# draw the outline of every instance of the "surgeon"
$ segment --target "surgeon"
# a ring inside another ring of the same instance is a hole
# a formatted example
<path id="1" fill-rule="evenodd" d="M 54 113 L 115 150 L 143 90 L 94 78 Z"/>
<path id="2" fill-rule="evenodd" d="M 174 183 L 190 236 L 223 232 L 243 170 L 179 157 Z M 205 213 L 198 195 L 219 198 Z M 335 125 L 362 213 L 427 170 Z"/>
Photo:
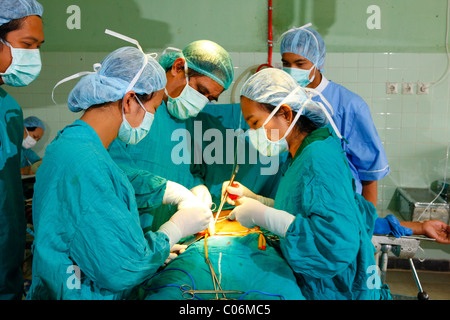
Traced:
<path id="1" fill-rule="evenodd" d="M 362 194 L 365 199 L 377 206 L 377 182 L 387 175 L 390 170 L 385 152 L 372 119 L 369 107 L 361 97 L 340 85 L 328 80 L 323 74 L 324 70 L 326 51 L 324 40 L 318 32 L 310 28 L 309 25 L 289 30 L 283 34 L 280 49 L 282 56 L 283 70 L 290 74 L 303 87 L 315 89 L 317 93 L 313 100 L 320 101 L 324 98 L 330 103 L 333 110 L 332 118 L 340 132 L 345 139 L 342 146 L 346 153 L 350 168 L 355 179 L 357 192 Z M 428 221 L 424 224 L 417 222 L 400 222 L 393 214 L 383 218 L 377 219 L 375 226 L 375 233 L 393 235 L 397 237 L 418 234 L 426 235 L 444 243 L 448 242 L 449 238 L 447 225 L 436 220 Z"/>
<path id="2" fill-rule="evenodd" d="M 24 138 L 22 144 L 21 170 L 21 174 L 30 174 L 34 173 L 35 165 L 32 171 L 32 166 L 40 161 L 41 159 L 32 149 L 36 144 L 42 137 L 45 131 L 45 126 L 43 122 L 38 118 L 34 116 L 31 116 L 24 119 Z"/>
<path id="3" fill-rule="evenodd" d="M 158 269 L 169 255 L 170 248 L 182 238 L 205 229 L 212 218 L 212 212 L 203 207 L 192 207 L 179 210 L 156 232 L 142 230 L 133 187 L 127 177 L 111 158 L 107 150 L 110 143 L 117 138 L 129 144 L 137 144 L 149 133 L 156 111 L 161 103 L 166 82 L 164 71 L 155 59 L 135 47 L 123 47 L 109 54 L 101 63 L 95 65 L 95 71 L 83 77 L 71 91 L 68 100 L 68 108 L 74 112 L 85 111 L 80 119 L 64 128 L 47 148 L 42 164 L 37 173 L 33 205 L 35 235 L 32 273 L 33 277 L 28 299 L 132 299 L 135 288 Z"/>
<path id="4" fill-rule="evenodd" d="M 117 139 L 108 147 L 112 158 L 120 165 L 124 164 L 130 168 L 130 162 L 138 169 L 148 171 L 163 178 L 159 187 L 166 188 L 165 195 L 187 195 L 185 188 L 189 189 L 208 209 L 212 207 L 212 196 L 202 180 L 191 172 L 191 159 L 188 154 L 189 164 L 173 159 L 172 150 L 179 141 L 173 142 L 172 133 L 177 129 L 182 129 L 185 133 L 188 126 L 192 125 L 189 119 L 194 119 L 210 101 L 217 101 L 221 93 L 231 85 L 234 74 L 232 61 L 227 51 L 216 43 L 208 40 L 199 40 L 191 43 L 182 50 L 170 47 L 164 51 L 159 60 L 160 65 L 164 68 L 167 80 L 162 104 L 158 109 L 158 127 L 154 129 L 158 136 L 157 145 L 149 135 L 137 145 L 129 145 Z M 170 208 L 160 208 L 152 212 L 151 219 L 145 220 L 147 213 L 156 208 L 147 206 L 143 200 L 141 217 L 143 225 L 149 228 L 153 228 L 164 221 L 167 210 L 170 215 Z M 151 194 L 152 190 L 143 189 L 138 177 L 132 182 L 138 196 L 142 199 L 148 197 L 161 199 Z"/>
<path id="5" fill-rule="evenodd" d="M 375 300 L 391 298 L 388 288 L 380 285 L 376 271 L 369 273 L 370 267 L 375 265 L 374 248 L 371 241 L 374 224 L 377 215 L 375 207 L 355 191 L 353 177 L 339 140 L 340 134 L 323 105 L 310 99 L 310 93 L 303 88 L 287 73 L 278 69 L 271 68 L 262 70 L 248 79 L 241 89 L 241 107 L 243 116 L 250 127 L 248 134 L 251 142 L 260 153 L 272 155 L 288 151 L 290 164 L 281 180 L 274 200 L 256 196 L 240 184 L 226 190 L 240 197 L 234 201 L 228 197 L 227 202 L 238 205 L 228 217 L 236 220 L 246 227 L 260 226 L 279 236 L 282 253 L 296 274 L 298 283 L 305 297 L 312 300 L 366 299 Z"/>
<path id="6" fill-rule="evenodd" d="M 23 112 L 17 101 L 7 93 L 4 86 L 19 87 L 27 86 L 38 77 L 41 69 L 41 62 L 39 49 L 44 41 L 43 25 L 42 21 L 43 7 L 35 0 L 0 0 L 0 158 L 0 300 L 15 299 L 21 299 L 23 295 L 23 285 L 22 266 L 24 255 L 26 226 L 21 175 L 21 154 L 23 138 Z"/>

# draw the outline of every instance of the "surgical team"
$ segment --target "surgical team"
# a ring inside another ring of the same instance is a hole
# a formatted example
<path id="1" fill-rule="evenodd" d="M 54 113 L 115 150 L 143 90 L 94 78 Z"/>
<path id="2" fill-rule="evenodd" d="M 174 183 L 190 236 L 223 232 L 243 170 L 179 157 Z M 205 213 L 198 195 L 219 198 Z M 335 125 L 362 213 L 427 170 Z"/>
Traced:
<path id="1" fill-rule="evenodd" d="M 30 150 L 43 135 L 45 127 L 41 119 L 34 117 L 23 119 L 22 109 L 4 87 L 25 87 L 38 77 L 41 67 L 39 48 L 44 42 L 42 5 L 34 0 L 0 0 L 0 299 L 23 299 L 22 268 L 26 228 L 21 174 L 28 174 L 34 163 L 41 163 L 36 172 L 32 211 L 34 231 L 32 281 L 26 299 L 131 299 L 139 286 L 172 258 L 183 254 L 178 245 L 182 239 L 213 227 L 213 199 L 205 180 L 192 173 L 192 166 L 170 164 L 155 147 L 151 129 L 157 118 L 162 130 L 168 130 L 198 116 L 209 102 L 214 101 L 231 86 L 234 76 L 233 61 L 225 49 L 213 41 L 201 40 L 187 44 L 184 49 L 168 48 L 157 58 L 144 52 L 137 41 L 130 41 L 130 36 L 110 32 L 104 37 L 119 37 L 125 45 L 110 53 L 92 71 L 66 78 L 61 82 L 77 80 L 67 99 L 68 110 L 81 113 L 80 118 L 57 133 L 42 159 Z M 298 286 L 305 299 L 316 300 L 344 299 L 384 300 L 392 298 L 387 285 L 374 289 L 367 286 L 367 267 L 376 264 L 371 238 L 373 234 L 410 235 L 425 235 L 441 243 L 450 243 L 450 226 L 438 220 L 419 222 L 398 221 L 394 216 L 379 218 L 376 211 L 377 182 L 389 174 L 389 165 L 368 106 L 361 97 L 324 76 L 325 44 L 320 34 L 308 26 L 290 29 L 283 34 L 280 47 L 283 69 L 267 68 L 253 74 L 243 85 L 240 94 L 240 113 L 248 126 L 249 141 L 263 156 L 274 157 L 287 154 L 286 164 L 272 197 L 260 194 L 237 179 L 231 186 L 225 178 L 220 192 L 233 209 L 227 218 L 248 228 L 259 227 L 278 237 L 282 255 L 295 274 Z M 74 266 L 79 267 L 81 283 L 77 290 L 67 287 L 67 269 Z M 170 145 L 170 131 L 158 137 L 158 146 Z M 189 174 L 189 183 L 177 177 Z"/>

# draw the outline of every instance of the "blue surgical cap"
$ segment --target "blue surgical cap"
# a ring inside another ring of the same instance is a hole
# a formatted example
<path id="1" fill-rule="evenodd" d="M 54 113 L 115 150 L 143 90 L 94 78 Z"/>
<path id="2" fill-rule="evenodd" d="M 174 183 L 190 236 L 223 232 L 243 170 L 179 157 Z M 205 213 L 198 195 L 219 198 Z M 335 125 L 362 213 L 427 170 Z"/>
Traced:
<path id="1" fill-rule="evenodd" d="M 28 128 L 35 127 L 39 127 L 43 129 L 45 132 L 45 126 L 43 122 L 38 118 L 34 116 L 30 116 L 30 117 L 25 118 L 23 122 L 25 127 Z"/>
<path id="2" fill-rule="evenodd" d="M 123 47 L 114 51 L 104 58 L 99 71 L 85 76 L 77 83 L 70 93 L 68 99 L 68 106 L 71 111 L 76 112 L 87 109 L 91 106 L 104 103 L 117 101 L 123 98 L 127 92 L 128 87 L 145 62 L 144 53 L 135 47 Z M 133 91 L 137 94 L 149 94 L 164 89 L 167 81 L 165 71 L 152 56 L 147 55 L 148 61 L 142 73 L 137 81 L 129 91 Z"/>
<path id="3" fill-rule="evenodd" d="M 12 20 L 19 19 L 27 16 L 34 15 L 42 16 L 43 12 L 43 8 L 41 4 L 34 0 L 0 0 L 0 25 L 6 24 Z"/>
<path id="4" fill-rule="evenodd" d="M 320 72 L 323 72 L 325 61 L 326 50 L 324 41 L 320 34 L 316 31 L 310 28 L 306 27 L 302 27 L 300 28 L 292 29 L 292 31 L 286 32 L 282 40 L 280 48 L 281 55 L 286 52 L 293 53 L 301 56 L 309 60 L 316 65 Z"/>
<path id="5" fill-rule="evenodd" d="M 289 105 L 293 111 L 298 112 L 305 103 L 305 106 L 301 114 L 308 118 L 319 127 L 325 126 L 328 122 L 326 115 L 318 104 L 310 99 L 308 94 L 303 87 L 299 89 L 293 95 L 287 96 L 299 86 L 295 79 L 291 77 L 288 73 L 282 70 L 274 68 L 267 68 L 258 72 L 249 78 L 244 84 L 241 90 L 241 95 L 259 103 L 269 104 L 275 107 L 281 103 Z"/>
<path id="6" fill-rule="evenodd" d="M 165 70 L 171 67 L 176 59 L 181 57 L 186 59 L 189 68 L 209 77 L 215 81 L 224 88 L 224 90 L 228 89 L 232 82 L 234 76 L 234 72 L 232 60 L 228 52 L 222 47 L 216 43 L 208 40 L 199 40 L 193 42 L 188 45 L 180 52 L 177 51 L 165 53 L 160 57 L 159 62 Z"/>

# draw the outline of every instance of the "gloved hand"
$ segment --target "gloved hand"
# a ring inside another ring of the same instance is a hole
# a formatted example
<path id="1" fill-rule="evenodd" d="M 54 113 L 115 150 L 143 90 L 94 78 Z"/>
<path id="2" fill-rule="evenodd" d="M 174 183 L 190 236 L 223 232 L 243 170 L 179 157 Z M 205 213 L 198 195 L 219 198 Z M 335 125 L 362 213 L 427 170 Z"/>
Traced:
<path id="1" fill-rule="evenodd" d="M 197 197 L 189 190 L 185 187 L 180 184 L 176 183 L 172 181 L 167 181 L 166 188 L 163 198 L 163 204 L 177 205 L 178 210 L 185 208 L 194 207 L 206 207 L 201 200 Z"/>
<path id="2" fill-rule="evenodd" d="M 374 231 L 373 233 L 377 235 L 393 235 L 398 238 L 402 236 L 408 236 L 413 234 L 412 229 L 405 227 L 401 226 L 399 221 L 394 215 L 390 214 L 383 218 L 377 218 L 375 222 Z"/>
<path id="3" fill-rule="evenodd" d="M 34 163 L 31 167 L 31 172 L 34 174 L 36 174 L 37 170 L 40 166 L 42 163 L 42 159 Z"/>
<path id="4" fill-rule="evenodd" d="M 169 238 L 170 242 L 170 247 L 177 243 L 180 239 L 185 237 L 191 235 L 195 234 L 206 229 L 213 218 L 211 210 L 208 209 L 204 207 L 197 207 L 185 208 L 178 211 L 165 223 L 160 227 L 158 231 L 165 233 Z"/>
<path id="5" fill-rule="evenodd" d="M 176 244 L 171 247 L 169 256 L 165 261 L 163 265 L 163 266 L 167 266 L 167 264 L 168 264 L 179 255 L 185 251 L 187 247 L 186 245 Z"/>
<path id="6" fill-rule="evenodd" d="M 236 200 L 242 197 L 245 197 L 257 200 L 263 204 L 267 206 L 273 207 L 274 203 L 274 199 L 264 197 L 256 194 L 238 182 L 234 181 L 232 185 L 228 186 L 230 181 L 225 181 L 222 186 L 222 198 L 226 191 L 228 191 L 227 202 L 231 205 L 236 205 Z"/>
<path id="7" fill-rule="evenodd" d="M 265 205 L 257 200 L 245 197 L 241 197 L 237 201 L 238 206 L 229 214 L 228 218 L 231 220 L 237 220 L 243 226 L 247 228 L 252 228 L 256 226 L 267 229 L 273 233 L 281 237 L 285 237 L 286 232 L 295 218 L 296 217 L 284 211 L 275 209 Z"/>
<path id="8" fill-rule="evenodd" d="M 200 200 L 207 208 L 211 208 L 211 207 L 213 203 L 211 195 L 208 189 L 205 185 L 199 185 L 189 190 L 196 196 L 196 197 L 200 199 Z"/>

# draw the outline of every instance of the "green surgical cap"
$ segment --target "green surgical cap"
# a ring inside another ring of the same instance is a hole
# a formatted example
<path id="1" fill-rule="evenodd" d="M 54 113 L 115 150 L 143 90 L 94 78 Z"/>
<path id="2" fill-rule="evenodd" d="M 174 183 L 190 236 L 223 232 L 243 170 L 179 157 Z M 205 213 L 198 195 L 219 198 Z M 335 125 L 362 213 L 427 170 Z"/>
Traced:
<path id="1" fill-rule="evenodd" d="M 226 89 L 228 89 L 232 82 L 234 75 L 233 63 L 229 54 L 225 49 L 216 43 L 208 40 L 199 40 L 193 42 L 188 45 L 180 52 L 176 51 L 165 53 L 160 57 L 159 62 L 164 69 L 166 70 L 171 67 L 176 59 L 184 57 L 187 62 L 189 68 L 209 77 L 215 81 Z"/>

